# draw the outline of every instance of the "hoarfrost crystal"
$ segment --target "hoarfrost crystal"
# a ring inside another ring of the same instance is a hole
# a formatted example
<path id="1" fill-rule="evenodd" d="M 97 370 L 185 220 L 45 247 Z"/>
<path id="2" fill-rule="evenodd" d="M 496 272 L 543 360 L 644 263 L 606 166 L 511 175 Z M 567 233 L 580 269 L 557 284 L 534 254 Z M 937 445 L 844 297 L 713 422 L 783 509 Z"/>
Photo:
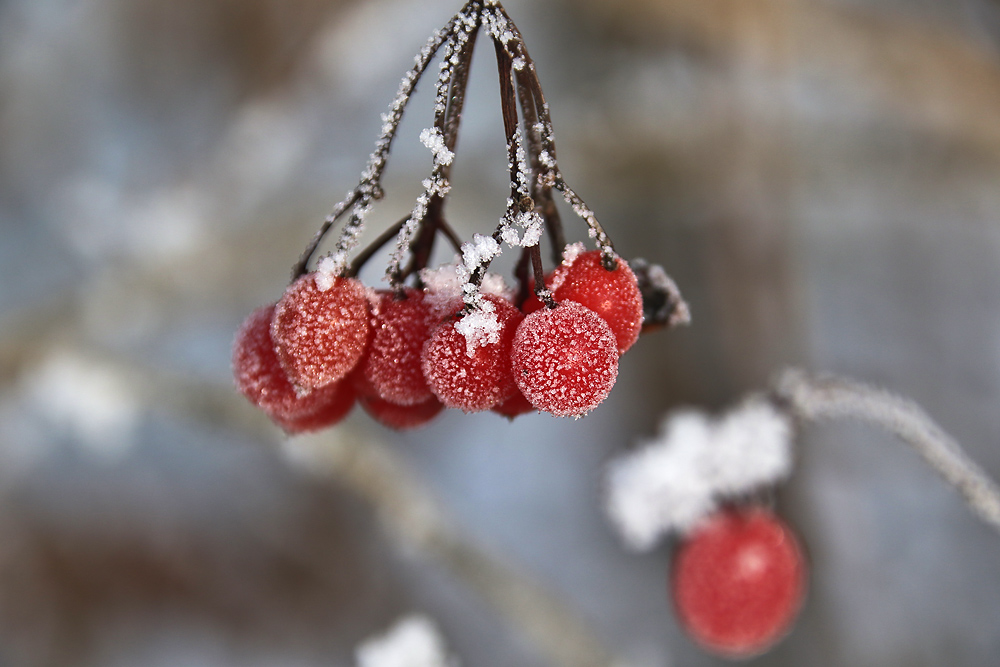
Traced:
<path id="1" fill-rule="evenodd" d="M 763 399 L 752 398 L 726 415 L 714 420 L 701 412 L 689 410 L 672 413 L 662 423 L 659 437 L 637 451 L 613 461 L 607 472 L 606 511 L 627 545 L 637 550 L 652 548 L 659 536 L 672 530 L 685 531 L 719 504 L 720 499 L 746 493 L 760 486 L 777 482 L 790 474 L 792 426 L 789 418 Z"/>

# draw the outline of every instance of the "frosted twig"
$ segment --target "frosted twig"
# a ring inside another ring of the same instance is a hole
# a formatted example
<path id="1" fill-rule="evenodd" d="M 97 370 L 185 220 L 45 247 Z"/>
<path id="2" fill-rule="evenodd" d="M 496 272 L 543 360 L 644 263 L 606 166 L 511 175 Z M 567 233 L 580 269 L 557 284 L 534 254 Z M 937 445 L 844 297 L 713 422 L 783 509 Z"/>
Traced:
<path id="1" fill-rule="evenodd" d="M 919 405 L 906 398 L 850 380 L 827 375 L 811 377 L 801 370 L 791 369 L 781 374 L 773 390 L 776 398 L 797 418 L 803 421 L 815 421 L 834 418 L 849 418 L 869 422 L 883 427 L 911 446 L 950 484 L 956 488 L 976 515 L 1000 532 L 1000 488 L 978 465 L 967 456 L 958 443 L 934 422 Z"/>
<path id="2" fill-rule="evenodd" d="M 542 153 L 542 144 L 534 98 L 527 83 L 527 76 L 523 67 L 519 70 L 515 68 L 515 77 L 517 84 L 518 97 L 523 116 L 523 127 L 527 142 L 527 147 L 531 163 L 531 172 L 537 176 L 532 179 L 530 195 L 541 212 L 550 239 L 553 262 L 557 264 L 561 261 L 561 251 L 567 245 L 559 213 L 551 194 L 552 186 L 538 177 L 543 171 L 540 157 Z M 534 67 L 529 62 L 528 67 Z"/>
<path id="3" fill-rule="evenodd" d="M 351 217 L 341 234 L 334 257 L 334 266 L 337 274 L 345 269 L 348 255 L 356 246 L 364 225 L 364 219 L 373 201 L 382 198 L 381 180 L 387 157 L 405 109 L 418 81 L 442 45 L 453 33 L 456 21 L 460 18 L 460 14 L 452 18 L 442 30 L 436 30 L 415 58 L 415 64 L 402 78 L 396 95 L 387 112 L 382 115 L 382 130 L 359 183 L 344 199 L 336 205 L 314 237 L 293 269 L 293 279 L 306 273 L 308 262 L 331 227 L 348 209 L 353 207 Z"/>
<path id="4" fill-rule="evenodd" d="M 396 247 L 387 266 L 386 275 L 391 285 L 395 286 L 406 275 L 401 269 L 403 258 L 410 250 L 421 226 L 425 227 L 422 235 L 426 242 L 421 244 L 424 256 L 416 259 L 411 269 L 416 270 L 423 268 L 430 254 L 445 198 L 450 190 L 450 172 L 453 161 L 459 121 L 464 102 L 470 64 L 475 41 L 480 26 L 481 8 L 476 3 L 469 3 L 453 20 L 458 27 L 446 42 L 436 87 L 434 127 L 422 131 L 420 139 L 432 152 L 433 159 L 431 177 L 423 181 L 424 191 L 418 198 L 409 217 L 398 233 Z"/>
<path id="5" fill-rule="evenodd" d="M 541 88 L 533 62 L 528 53 L 520 33 L 503 8 L 497 4 L 484 10 L 484 22 L 495 41 L 512 59 L 512 65 L 523 78 L 524 85 L 528 87 L 534 100 L 539 122 L 535 124 L 535 130 L 540 137 L 541 151 L 538 158 L 541 168 L 536 176 L 541 186 L 560 190 L 577 215 L 588 225 L 590 235 L 601 249 L 605 266 L 610 269 L 616 267 L 617 257 L 610 239 L 592 211 L 568 185 L 562 175 L 557 163 L 555 145 L 549 108 Z"/>

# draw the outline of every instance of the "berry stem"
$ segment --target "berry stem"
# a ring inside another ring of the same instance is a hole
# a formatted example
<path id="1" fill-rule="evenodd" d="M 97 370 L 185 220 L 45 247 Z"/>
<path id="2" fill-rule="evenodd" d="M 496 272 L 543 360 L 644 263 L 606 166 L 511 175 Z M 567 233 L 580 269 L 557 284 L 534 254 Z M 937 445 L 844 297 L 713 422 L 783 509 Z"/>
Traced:
<path id="1" fill-rule="evenodd" d="M 438 221 L 442 220 L 444 201 L 450 189 L 450 174 L 454 153 L 474 46 L 481 22 L 481 7 L 468 3 L 467 10 L 455 17 L 459 28 L 448 38 L 436 85 L 434 131 L 420 136 L 433 151 L 433 163 L 431 177 L 423 182 L 425 190 L 418 198 L 409 218 L 398 233 L 396 249 L 387 267 L 386 274 L 391 285 L 396 286 L 400 279 L 427 265 L 434 242 Z M 417 238 L 418 251 L 405 271 L 400 268 L 405 254 L 409 251 Z"/>
<path id="2" fill-rule="evenodd" d="M 540 210 L 550 239 L 553 264 L 561 263 L 561 254 L 566 242 L 560 215 L 551 194 L 552 187 L 541 178 L 543 171 L 541 162 L 542 144 L 535 101 L 523 70 L 515 72 L 519 102 L 522 110 L 524 131 L 527 138 L 527 146 L 532 174 L 530 195 Z"/>
<path id="3" fill-rule="evenodd" d="M 550 309 L 554 309 L 557 305 L 552 293 L 546 286 L 544 280 L 544 270 L 542 264 L 541 254 L 539 246 L 535 245 L 528 248 L 530 254 L 535 283 L 534 291 L 537 297 Z"/>
<path id="4" fill-rule="evenodd" d="M 360 272 L 364 266 L 380 249 L 397 235 L 400 228 L 405 224 L 407 217 L 406 216 L 387 229 L 361 252 L 357 255 L 345 274 L 346 277 L 356 277 Z"/>
<path id="5" fill-rule="evenodd" d="M 453 38 L 457 26 L 473 20 L 478 28 L 483 0 L 471 0 L 441 29 L 435 31 L 415 58 L 415 65 L 408 70 L 401 81 L 396 95 L 383 117 L 382 132 L 363 172 L 359 184 L 338 203 L 309 243 L 292 270 L 292 281 L 308 272 L 308 265 L 323 239 L 337 220 L 353 207 L 351 217 L 344 229 L 338 243 L 335 259 L 340 267 L 345 267 L 347 254 L 356 246 L 363 228 L 364 218 L 370 208 L 372 202 L 382 198 L 381 180 L 391 146 L 406 107 L 418 82 L 442 45 Z"/>

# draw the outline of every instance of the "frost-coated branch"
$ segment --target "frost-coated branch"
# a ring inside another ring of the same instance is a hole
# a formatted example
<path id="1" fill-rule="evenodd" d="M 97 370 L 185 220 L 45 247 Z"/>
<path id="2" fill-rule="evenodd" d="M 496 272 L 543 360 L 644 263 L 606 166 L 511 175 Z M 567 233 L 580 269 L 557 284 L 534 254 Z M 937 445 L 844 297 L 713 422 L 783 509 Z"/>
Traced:
<path id="1" fill-rule="evenodd" d="M 334 272 L 338 274 L 344 270 L 349 252 L 356 246 L 363 228 L 364 218 L 371 207 L 372 202 L 382 197 L 381 180 L 387 157 L 405 109 L 418 81 L 442 45 L 453 34 L 456 22 L 464 16 L 460 13 L 451 19 L 443 29 L 435 31 L 415 58 L 415 64 L 402 78 L 396 95 L 387 112 L 382 115 L 382 131 L 358 184 L 332 211 L 314 237 L 293 269 L 293 279 L 307 272 L 306 266 L 325 235 L 336 221 L 353 206 L 351 217 L 339 240 L 332 267 Z"/>
<path id="2" fill-rule="evenodd" d="M 957 442 L 937 425 L 919 405 L 906 398 L 847 379 L 826 375 L 811 377 L 801 370 L 791 369 L 781 374 L 773 390 L 776 398 L 799 420 L 811 422 L 834 418 L 847 418 L 869 422 L 883 427 L 914 448 L 948 483 L 957 488 L 975 514 L 1000 532 L 1000 488 L 977 464 L 968 457 Z"/>

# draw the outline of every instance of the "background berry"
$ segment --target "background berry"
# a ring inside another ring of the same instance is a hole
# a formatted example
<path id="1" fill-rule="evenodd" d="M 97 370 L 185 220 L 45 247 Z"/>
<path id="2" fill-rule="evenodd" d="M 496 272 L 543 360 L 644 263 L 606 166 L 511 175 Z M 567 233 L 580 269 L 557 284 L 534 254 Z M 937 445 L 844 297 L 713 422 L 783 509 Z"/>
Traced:
<path id="1" fill-rule="evenodd" d="M 373 418 L 385 426 L 398 430 L 406 430 L 419 427 L 427 423 L 433 419 L 444 409 L 444 405 L 433 396 L 424 402 L 412 405 L 398 405 L 374 396 L 360 396 L 358 401 L 362 408 Z"/>
<path id="2" fill-rule="evenodd" d="M 675 555 L 671 577 L 674 606 L 682 626 L 693 638 L 710 651 L 730 657 L 743 658 L 765 651 L 787 632 L 802 603 L 806 586 L 806 567 L 802 551 L 793 532 L 773 514 L 761 508 L 727 510 L 713 516 L 682 541 Z"/>
<path id="3" fill-rule="evenodd" d="M 297 392 L 279 362 L 270 336 L 271 322 L 275 308 L 273 304 L 256 309 L 241 325 L 234 340 L 232 363 L 235 384 L 241 393 L 287 432 L 294 433 L 317 430 L 336 423 L 349 412 L 354 402 L 354 390 L 345 383 L 334 383 L 316 390 Z"/>

